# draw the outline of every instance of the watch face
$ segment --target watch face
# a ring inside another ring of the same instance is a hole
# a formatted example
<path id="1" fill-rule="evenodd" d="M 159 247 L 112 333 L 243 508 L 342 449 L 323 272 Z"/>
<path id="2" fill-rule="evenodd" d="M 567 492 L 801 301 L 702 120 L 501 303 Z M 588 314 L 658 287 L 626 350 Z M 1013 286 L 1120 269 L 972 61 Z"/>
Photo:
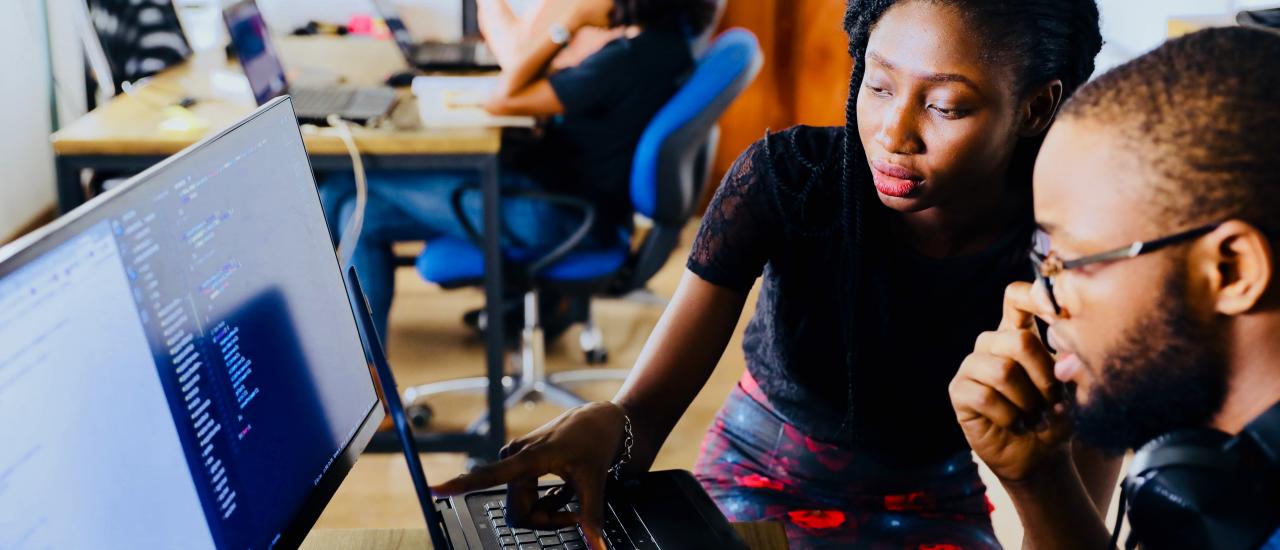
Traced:
<path id="1" fill-rule="evenodd" d="M 551 27 L 550 32 L 552 41 L 557 44 L 562 45 L 566 44 L 571 37 L 571 35 L 567 28 L 560 24 L 556 24 Z"/>

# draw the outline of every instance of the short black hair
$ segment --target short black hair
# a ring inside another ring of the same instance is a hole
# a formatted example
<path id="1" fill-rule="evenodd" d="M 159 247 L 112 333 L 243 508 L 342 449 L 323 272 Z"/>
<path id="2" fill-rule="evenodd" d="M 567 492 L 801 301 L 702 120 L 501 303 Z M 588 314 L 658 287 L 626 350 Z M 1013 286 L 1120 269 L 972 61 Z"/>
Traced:
<path id="1" fill-rule="evenodd" d="M 636 25 L 646 28 L 668 28 L 686 31 L 691 37 L 701 33 L 712 23 L 717 9 L 715 0 L 614 0 L 614 9 L 610 19 L 615 26 Z"/>
<path id="2" fill-rule="evenodd" d="M 1208 29 L 1171 40 L 1152 51 L 1111 70 L 1080 89 L 1062 108 L 1061 117 L 1095 122 L 1119 136 L 1124 146 L 1139 152 L 1158 177 L 1156 202 L 1171 215 L 1171 224 L 1179 227 L 1211 223 L 1226 219 L 1239 219 L 1256 225 L 1276 227 L 1280 221 L 1280 110 L 1280 35 L 1262 30 L 1233 27 Z"/>

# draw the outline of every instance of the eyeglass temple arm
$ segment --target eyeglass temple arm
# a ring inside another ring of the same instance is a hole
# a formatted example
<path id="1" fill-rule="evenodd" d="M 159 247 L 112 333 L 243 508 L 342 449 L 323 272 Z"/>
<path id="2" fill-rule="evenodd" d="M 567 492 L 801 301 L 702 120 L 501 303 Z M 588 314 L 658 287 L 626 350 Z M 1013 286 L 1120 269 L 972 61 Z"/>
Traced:
<path id="1" fill-rule="evenodd" d="M 1148 253 L 1188 240 L 1200 237 L 1213 231 L 1221 224 L 1212 224 L 1155 240 L 1144 242 L 1138 241 L 1127 247 L 1080 258 L 1062 263 L 1063 269 L 1073 269 L 1090 264 L 1131 258 Z"/>

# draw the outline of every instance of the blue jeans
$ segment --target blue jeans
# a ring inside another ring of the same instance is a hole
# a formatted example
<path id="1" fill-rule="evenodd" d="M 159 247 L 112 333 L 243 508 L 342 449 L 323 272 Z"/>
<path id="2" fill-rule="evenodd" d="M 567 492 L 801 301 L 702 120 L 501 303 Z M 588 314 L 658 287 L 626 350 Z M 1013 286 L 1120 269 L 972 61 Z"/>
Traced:
<path id="1" fill-rule="evenodd" d="M 351 258 L 371 308 L 376 329 L 385 343 L 387 321 L 394 290 L 395 257 L 392 251 L 393 242 L 427 240 L 445 236 L 468 238 L 452 208 L 450 198 L 455 189 L 465 184 L 479 183 L 479 172 L 457 170 L 453 171 L 372 171 L 367 173 L 369 194 L 359 241 Z M 517 245 L 523 248 L 547 250 L 566 240 L 581 223 L 582 217 L 577 212 L 527 197 L 509 196 L 502 199 L 501 212 L 504 245 Z M 319 188 L 331 235 L 340 236 L 354 214 L 356 201 L 353 175 L 347 171 L 329 176 Z M 482 198 L 480 190 L 464 192 L 462 203 L 464 214 L 478 231 L 482 226 Z M 504 189 L 541 189 L 531 177 L 508 170 L 501 172 L 500 183 Z"/>

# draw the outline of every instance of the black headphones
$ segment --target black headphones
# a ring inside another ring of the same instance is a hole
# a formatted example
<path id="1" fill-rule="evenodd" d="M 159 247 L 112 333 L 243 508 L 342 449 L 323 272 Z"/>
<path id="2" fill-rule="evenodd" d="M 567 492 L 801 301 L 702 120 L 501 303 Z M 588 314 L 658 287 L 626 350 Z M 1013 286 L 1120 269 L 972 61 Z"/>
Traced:
<path id="1" fill-rule="evenodd" d="M 1152 550 L 1181 549 L 1256 550 L 1280 527 L 1280 407 L 1279 402 L 1252 421 L 1235 437 L 1213 429 L 1202 428 L 1177 431 L 1157 437 L 1137 450 L 1122 486 L 1120 511 L 1112 541 L 1114 549 L 1120 525 L 1127 510 L 1132 531 L 1125 548 L 1131 549 L 1140 544 Z"/>

